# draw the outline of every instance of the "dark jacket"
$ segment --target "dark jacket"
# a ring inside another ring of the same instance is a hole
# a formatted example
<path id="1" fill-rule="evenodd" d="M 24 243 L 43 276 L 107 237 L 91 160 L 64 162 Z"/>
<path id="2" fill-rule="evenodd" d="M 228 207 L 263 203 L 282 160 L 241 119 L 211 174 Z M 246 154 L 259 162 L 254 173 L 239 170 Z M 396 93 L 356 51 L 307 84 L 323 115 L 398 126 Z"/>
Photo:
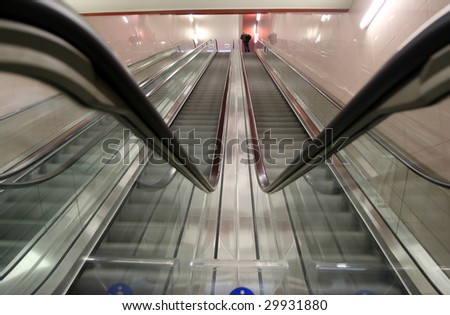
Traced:
<path id="1" fill-rule="evenodd" d="M 240 38 L 242 41 L 248 43 L 251 39 L 252 38 L 251 35 L 247 34 L 242 34 Z"/>

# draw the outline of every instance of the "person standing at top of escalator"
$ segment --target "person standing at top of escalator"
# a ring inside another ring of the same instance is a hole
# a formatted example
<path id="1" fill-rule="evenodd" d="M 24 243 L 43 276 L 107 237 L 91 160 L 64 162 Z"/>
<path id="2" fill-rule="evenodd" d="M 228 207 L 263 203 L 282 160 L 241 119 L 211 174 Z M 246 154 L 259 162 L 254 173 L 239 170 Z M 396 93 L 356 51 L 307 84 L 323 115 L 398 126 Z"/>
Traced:
<path id="1" fill-rule="evenodd" d="M 250 52 L 249 45 L 249 43 L 252 37 L 251 36 L 251 35 L 244 32 L 242 32 L 240 39 L 241 39 L 244 46 L 244 51 L 246 52 Z"/>

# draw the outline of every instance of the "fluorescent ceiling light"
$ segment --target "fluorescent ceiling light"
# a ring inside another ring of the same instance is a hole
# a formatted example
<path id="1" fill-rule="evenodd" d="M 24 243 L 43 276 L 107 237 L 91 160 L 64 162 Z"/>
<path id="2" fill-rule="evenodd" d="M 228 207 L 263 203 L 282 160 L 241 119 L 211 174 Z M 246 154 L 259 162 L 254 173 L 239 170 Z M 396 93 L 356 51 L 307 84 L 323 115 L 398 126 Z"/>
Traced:
<path id="1" fill-rule="evenodd" d="M 122 18 L 125 23 L 129 23 L 129 22 L 126 16 L 122 16 Z"/>
<path id="2" fill-rule="evenodd" d="M 256 17 L 256 21 L 260 21 L 261 15 L 260 13 L 257 13 Z"/>
<path id="3" fill-rule="evenodd" d="M 322 15 L 321 20 L 323 22 L 330 21 L 331 17 L 331 15 Z"/>
<path id="4" fill-rule="evenodd" d="M 365 15 L 361 21 L 360 26 L 361 29 L 366 29 L 370 24 L 385 2 L 385 0 L 373 0 L 372 4 L 371 5 Z"/>
<path id="5" fill-rule="evenodd" d="M 189 19 L 191 23 L 194 22 L 194 17 L 191 13 L 189 16 Z"/>

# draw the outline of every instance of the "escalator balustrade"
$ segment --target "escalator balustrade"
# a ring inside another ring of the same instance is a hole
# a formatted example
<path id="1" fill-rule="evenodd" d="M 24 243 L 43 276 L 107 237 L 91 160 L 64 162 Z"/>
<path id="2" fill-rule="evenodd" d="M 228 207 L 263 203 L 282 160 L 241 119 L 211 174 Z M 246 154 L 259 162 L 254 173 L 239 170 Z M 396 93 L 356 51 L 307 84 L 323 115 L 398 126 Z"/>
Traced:
<path id="1" fill-rule="evenodd" d="M 310 279 L 311 287 L 314 294 L 358 294 L 358 292 L 371 292 L 371 294 L 402 294 L 406 293 L 392 269 L 356 212 L 353 206 L 340 186 L 327 164 L 322 164 L 308 173 L 308 179 L 299 180 L 285 189 L 287 193 L 297 196 L 295 209 L 298 213 L 309 253 L 308 257 L 304 257 Z"/>
<path id="2" fill-rule="evenodd" d="M 26 254 L 27 250 L 40 235 L 50 228 L 57 216 L 62 214 L 64 210 L 89 181 L 98 173 L 102 166 L 98 161 L 98 152 L 102 148 L 98 145 L 92 149 L 70 168 L 54 178 L 34 186 L 21 188 L 3 190 L 0 194 L 0 202 L 2 206 L 0 213 L 0 242 L 1 246 L 0 257 L 0 270 L 5 270 L 8 266 L 12 266 L 21 256 Z M 122 128 L 117 127 L 111 128 L 115 120 L 110 116 L 106 115 L 70 141 L 40 164 L 15 178 L 15 183 L 27 182 L 46 174 L 57 168 L 63 163 L 84 148 L 91 142 L 92 138 L 100 135 L 105 139 L 109 137 L 122 139 Z"/>

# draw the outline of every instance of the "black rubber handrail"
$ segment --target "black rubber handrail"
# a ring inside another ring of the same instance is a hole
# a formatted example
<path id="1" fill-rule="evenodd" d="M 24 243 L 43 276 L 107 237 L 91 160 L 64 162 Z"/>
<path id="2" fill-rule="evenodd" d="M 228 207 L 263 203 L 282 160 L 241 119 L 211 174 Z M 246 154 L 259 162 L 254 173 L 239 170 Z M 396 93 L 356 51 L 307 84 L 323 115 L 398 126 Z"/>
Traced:
<path id="1" fill-rule="evenodd" d="M 147 143 L 150 138 L 156 140 L 156 150 L 184 175 L 198 187 L 205 191 L 213 191 L 214 188 L 196 166 L 189 161 L 188 156 L 156 110 L 148 101 L 124 66 L 103 42 L 86 21 L 70 8 L 60 2 L 44 0 L 16 0 L 12 1 L 1 1 L 0 6 L 0 18 L 6 19 L 30 25 L 54 35 L 66 42 L 83 54 L 88 60 L 97 77 L 101 79 L 108 92 L 114 93 L 113 98 L 118 97 L 122 105 L 126 104 L 129 114 L 120 109 L 114 108 L 103 108 L 113 114 L 123 123 L 132 129 L 138 137 Z M 92 104 L 83 104 L 88 107 Z"/>
<path id="2" fill-rule="evenodd" d="M 446 72 L 449 66 L 449 50 L 448 31 L 450 27 L 450 12 L 446 12 L 427 27 L 391 58 L 387 63 L 369 82 L 326 127 L 317 137 L 308 139 L 304 144 L 300 154 L 275 180 L 270 183 L 259 182 L 261 187 L 267 193 L 278 191 L 294 181 L 347 145 L 390 115 L 402 111 L 434 105 L 434 104 L 449 95 L 449 77 Z M 411 99 L 404 97 L 416 92 L 424 92 Z M 421 91 L 422 83 L 428 90 Z"/>
<path id="3" fill-rule="evenodd" d="M 403 153 L 393 145 L 388 142 L 381 137 L 375 130 L 370 130 L 366 133 L 375 141 L 385 150 L 399 161 L 406 167 L 413 172 L 424 179 L 438 186 L 448 189 L 450 189 L 450 182 L 437 177 L 435 174 L 430 174 L 427 170 L 420 166 Z M 318 86 L 290 64 L 263 41 L 259 40 L 260 43 L 268 50 L 276 56 L 300 77 L 304 80 L 320 94 L 326 98 L 328 102 L 338 109 L 339 111 L 343 110 L 344 106 L 340 104 L 332 97 L 321 90 Z"/>

